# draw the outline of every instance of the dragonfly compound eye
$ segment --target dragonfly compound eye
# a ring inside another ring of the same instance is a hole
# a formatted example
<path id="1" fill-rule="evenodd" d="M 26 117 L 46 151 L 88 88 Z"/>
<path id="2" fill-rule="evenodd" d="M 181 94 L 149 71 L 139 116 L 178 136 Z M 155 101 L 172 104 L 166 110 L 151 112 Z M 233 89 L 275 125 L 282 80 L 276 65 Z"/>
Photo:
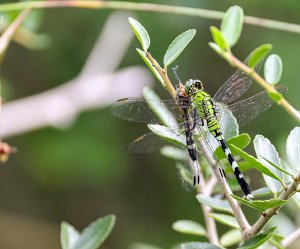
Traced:
<path id="1" fill-rule="evenodd" d="M 199 80 L 194 80 L 194 84 L 193 85 L 195 89 L 199 90 L 203 90 L 203 83 Z"/>

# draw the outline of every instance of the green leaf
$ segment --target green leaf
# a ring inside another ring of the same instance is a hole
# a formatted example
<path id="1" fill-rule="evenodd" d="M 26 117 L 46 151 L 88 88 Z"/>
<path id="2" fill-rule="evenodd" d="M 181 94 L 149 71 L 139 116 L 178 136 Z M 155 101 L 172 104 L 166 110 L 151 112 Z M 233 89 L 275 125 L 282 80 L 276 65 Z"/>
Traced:
<path id="1" fill-rule="evenodd" d="M 195 235 L 202 236 L 206 236 L 206 232 L 202 225 L 199 224 L 199 223 L 189 220 L 179 220 L 175 222 L 174 222 L 172 226 L 173 230 L 174 230 L 181 233 Z"/>
<path id="2" fill-rule="evenodd" d="M 140 42 L 144 51 L 147 51 L 150 45 L 150 38 L 147 31 L 146 30 L 138 21 L 131 17 L 128 18 L 128 19 L 131 26 L 136 36 Z"/>
<path id="3" fill-rule="evenodd" d="M 78 231 L 71 225 L 66 222 L 62 222 L 61 225 L 61 231 L 60 235 L 61 243 L 63 249 L 68 249 L 72 248 L 75 243 L 78 239 L 80 235 Z"/>
<path id="4" fill-rule="evenodd" d="M 149 123 L 148 128 L 157 135 L 169 142 L 173 144 L 182 148 L 186 148 L 186 144 L 185 140 L 186 140 L 185 136 L 182 134 L 178 134 L 172 129 L 165 126 L 154 124 L 150 124 Z"/>
<path id="5" fill-rule="evenodd" d="M 143 95 L 146 101 L 150 108 L 156 115 L 161 122 L 163 124 L 173 129 L 178 127 L 177 126 L 177 122 L 173 115 L 165 105 L 158 95 L 150 88 L 148 87 L 144 87 L 143 91 Z M 174 104 L 175 106 L 175 101 Z"/>
<path id="6" fill-rule="evenodd" d="M 131 245 L 130 245 L 129 249 L 161 249 L 163 248 L 159 247 L 153 245 L 142 243 L 135 243 Z"/>
<path id="7" fill-rule="evenodd" d="M 280 171 L 285 174 L 289 176 L 293 177 L 293 174 L 289 172 L 288 172 L 279 166 L 267 159 L 268 158 L 263 157 L 262 158 L 272 166 L 279 171 Z"/>
<path id="8" fill-rule="evenodd" d="M 204 242 L 191 242 L 187 243 L 181 244 L 180 248 L 183 249 L 221 249 L 221 248 L 212 244 Z"/>
<path id="9" fill-rule="evenodd" d="M 159 73 L 152 65 L 151 61 L 146 57 L 146 53 L 143 51 L 137 48 L 138 49 L 136 49 L 139 54 L 146 64 L 150 69 L 157 79 L 164 85 L 165 85 L 165 83 L 162 77 Z"/>
<path id="10" fill-rule="evenodd" d="M 183 51 L 185 48 L 193 38 L 196 33 L 196 30 L 192 29 L 188 30 L 176 37 L 174 41 L 171 43 L 166 52 L 164 58 L 164 66 L 166 67 L 170 65 Z"/>
<path id="11" fill-rule="evenodd" d="M 208 44 L 215 52 L 221 56 L 223 55 L 223 51 L 216 43 L 210 42 Z"/>
<path id="12" fill-rule="evenodd" d="M 223 214 L 211 213 L 208 215 L 217 221 L 223 224 L 234 228 L 239 229 L 239 226 L 237 221 L 235 217 Z"/>
<path id="13" fill-rule="evenodd" d="M 284 182 L 268 168 L 260 162 L 255 158 L 247 153 L 243 151 L 237 147 L 233 145 L 231 145 L 232 149 L 240 155 L 243 159 L 247 161 L 255 168 L 262 173 L 271 177 L 279 181 L 280 182 L 285 186 Z"/>
<path id="14" fill-rule="evenodd" d="M 283 99 L 283 95 L 279 92 L 268 92 L 269 97 L 276 103 L 277 103 L 281 100 Z"/>
<path id="15" fill-rule="evenodd" d="M 241 133 L 243 134 L 238 135 L 227 140 L 226 141 L 230 149 L 231 149 L 231 145 L 235 145 L 235 146 L 240 148 L 243 149 L 247 146 L 248 146 L 251 141 L 251 140 L 250 136 L 246 133 Z M 218 160 L 221 160 L 226 158 L 225 154 L 224 153 L 220 146 L 215 150 L 215 154 Z"/>
<path id="16" fill-rule="evenodd" d="M 253 191 L 252 190 L 252 194 L 255 198 L 258 197 L 272 196 L 273 195 L 273 191 L 272 193 L 271 191 L 268 187 L 264 187 L 262 188 L 257 189 Z"/>
<path id="17" fill-rule="evenodd" d="M 114 215 L 110 215 L 99 219 L 93 222 L 87 227 L 83 230 L 79 237 L 74 244 L 70 249 L 97 249 L 104 241 L 107 238 L 111 231 L 115 223 L 115 219 L 116 219 Z"/>
<path id="18" fill-rule="evenodd" d="M 272 45 L 270 44 L 263 44 L 257 48 L 252 52 L 250 57 L 248 61 L 248 66 L 252 68 L 254 68 L 258 63 L 264 59 L 271 50 L 272 49 Z"/>
<path id="19" fill-rule="evenodd" d="M 236 119 L 228 107 L 229 106 L 223 105 L 218 103 L 219 106 L 220 104 L 220 108 L 218 105 L 218 108 L 222 109 L 222 114 L 219 121 L 220 123 L 220 127 L 224 136 L 225 140 L 227 140 L 239 134 L 239 127 Z"/>
<path id="20" fill-rule="evenodd" d="M 238 249 L 252 249 L 256 248 L 261 245 L 268 241 L 271 237 L 276 228 L 277 227 L 274 227 L 270 229 L 244 242 Z"/>
<path id="21" fill-rule="evenodd" d="M 228 202 L 228 201 L 223 200 L 206 196 L 202 194 L 198 194 L 196 197 L 199 202 L 203 204 L 212 208 L 212 209 L 222 211 L 227 212 L 232 214 L 233 212 L 233 211 L 230 206 Z"/>
<path id="22" fill-rule="evenodd" d="M 165 146 L 160 149 L 160 154 L 168 158 L 175 160 L 187 162 L 189 159 L 190 158 L 188 152 L 186 148 L 185 149 L 181 149 L 173 146 Z"/>
<path id="23" fill-rule="evenodd" d="M 255 151 L 259 161 L 264 164 L 267 168 L 275 174 L 278 178 L 283 179 L 283 175 L 282 172 L 276 169 L 263 159 L 265 158 L 277 165 L 278 165 L 282 168 L 278 153 L 275 148 L 273 144 L 266 138 L 261 135 L 257 135 L 253 141 Z M 263 175 L 265 181 L 270 190 L 274 193 L 275 193 L 279 192 L 282 188 L 281 184 L 275 179 L 266 175 Z"/>
<path id="24" fill-rule="evenodd" d="M 235 5 L 235 6 L 230 7 L 225 14 L 221 24 L 221 28 L 220 29 L 227 42 L 227 44 L 231 47 L 235 45 L 239 39 L 242 30 L 243 24 L 244 15 L 243 10 L 240 6 Z"/>
<path id="25" fill-rule="evenodd" d="M 261 200 L 249 201 L 232 194 L 231 196 L 241 203 L 249 207 L 256 209 L 260 211 L 264 211 L 270 208 L 274 208 L 275 207 L 284 205 L 287 201 L 285 200 L 277 199 Z"/>
<path id="26" fill-rule="evenodd" d="M 230 230 L 221 236 L 220 241 L 221 245 L 226 248 L 239 243 L 242 241 L 242 238 L 240 230 L 232 229 L 234 230 Z"/>
<path id="27" fill-rule="evenodd" d="M 264 74 L 265 80 L 269 83 L 273 85 L 277 84 L 280 80 L 281 79 L 283 67 L 281 58 L 276 54 L 271 54 L 267 59 L 264 66 Z"/>
<path id="28" fill-rule="evenodd" d="M 212 35 L 215 42 L 222 50 L 226 50 L 228 49 L 228 45 L 223 35 L 219 29 L 213 26 L 211 26 L 210 29 Z"/>
<path id="29" fill-rule="evenodd" d="M 300 171 L 300 127 L 295 127 L 290 133 L 287 139 L 286 145 L 286 149 L 288 158 L 291 165 L 292 166 L 299 171 Z"/>
<path id="30" fill-rule="evenodd" d="M 178 174 L 179 179 L 182 186 L 186 191 L 190 191 L 194 189 L 195 189 L 195 187 L 193 183 L 193 175 L 190 169 L 186 168 L 188 167 L 178 162 L 176 162 L 176 167 Z"/>

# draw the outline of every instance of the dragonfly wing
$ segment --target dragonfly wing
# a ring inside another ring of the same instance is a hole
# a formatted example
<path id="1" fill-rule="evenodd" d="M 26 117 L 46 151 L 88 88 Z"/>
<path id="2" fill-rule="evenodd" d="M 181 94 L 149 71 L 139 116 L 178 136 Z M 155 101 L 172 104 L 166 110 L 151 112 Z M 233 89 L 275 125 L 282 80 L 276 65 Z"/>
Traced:
<path id="1" fill-rule="evenodd" d="M 168 145 L 169 143 L 152 132 L 150 132 L 139 137 L 134 140 L 128 145 L 127 150 L 128 153 L 141 154 L 152 153 L 159 152 L 161 148 Z"/>
<path id="2" fill-rule="evenodd" d="M 271 100 L 266 91 L 264 91 L 244 100 L 231 105 L 229 105 L 229 108 L 237 120 L 240 127 L 246 124 L 256 117 L 262 112 L 268 109 L 274 102 Z M 282 93 L 286 93 L 288 89 L 284 86 L 280 85 L 275 87 L 278 91 Z"/>
<path id="3" fill-rule="evenodd" d="M 176 119 L 181 120 L 182 118 L 180 111 L 177 105 L 174 100 L 154 100 L 134 98 L 124 98 L 126 99 L 121 99 L 113 103 L 110 110 L 113 115 L 126 120 L 136 122 L 140 122 L 144 123 L 153 124 L 164 123 L 164 124 L 172 127 L 176 126 Z M 161 113 L 165 114 L 168 110 L 171 114 L 163 115 L 163 117 L 159 117 Z"/>
<path id="4" fill-rule="evenodd" d="M 218 102 L 219 102 L 226 103 L 224 104 L 230 103 L 235 100 L 242 96 L 249 88 L 251 85 L 253 81 L 246 73 L 239 69 L 220 87 L 216 93 L 213 98 Z M 255 70 L 257 72 L 259 71 L 262 65 L 263 61 L 261 61 L 256 65 Z M 243 63 L 247 64 L 249 59 L 253 52 L 251 52 L 248 56 Z"/>

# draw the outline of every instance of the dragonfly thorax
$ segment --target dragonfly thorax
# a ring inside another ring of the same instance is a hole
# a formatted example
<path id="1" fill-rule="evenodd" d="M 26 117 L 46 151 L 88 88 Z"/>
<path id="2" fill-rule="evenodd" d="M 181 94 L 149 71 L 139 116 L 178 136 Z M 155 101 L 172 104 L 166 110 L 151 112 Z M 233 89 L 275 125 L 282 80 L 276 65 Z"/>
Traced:
<path id="1" fill-rule="evenodd" d="M 197 93 L 201 91 L 203 91 L 203 84 L 200 80 L 194 79 L 196 80 L 192 79 L 191 79 L 187 81 L 185 85 L 186 93 L 187 91 L 188 96 L 193 96 Z"/>

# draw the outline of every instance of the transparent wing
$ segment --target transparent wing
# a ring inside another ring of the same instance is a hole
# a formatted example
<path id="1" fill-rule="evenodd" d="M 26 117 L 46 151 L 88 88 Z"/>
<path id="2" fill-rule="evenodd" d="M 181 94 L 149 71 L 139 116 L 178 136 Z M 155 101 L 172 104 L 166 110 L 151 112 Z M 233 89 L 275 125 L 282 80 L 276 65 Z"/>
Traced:
<path id="1" fill-rule="evenodd" d="M 256 117 L 261 113 L 269 108 L 274 102 L 271 100 L 266 91 L 264 91 L 244 100 L 231 105 L 229 105 L 229 108 L 238 122 L 239 126 L 242 126 L 246 124 Z M 285 86 L 280 85 L 275 87 L 278 91 L 282 93 L 286 93 L 287 91 L 287 87 Z"/>
<path id="2" fill-rule="evenodd" d="M 174 125 L 174 118 L 178 120 L 182 120 L 182 115 L 179 108 L 174 100 L 154 100 L 134 98 L 124 98 L 126 99 L 121 99 L 113 103 L 110 109 L 111 113 L 116 116 L 129 121 L 146 123 L 149 124 L 154 124 L 165 123 L 165 125 L 171 124 Z M 165 116 L 160 118 L 158 113 L 154 111 L 163 110 L 159 113 L 165 113 L 169 111 L 173 114 L 170 116 L 168 116 L 166 121 L 162 120 L 167 118 Z"/>
<path id="3" fill-rule="evenodd" d="M 188 164 L 189 156 L 187 150 L 172 146 L 170 146 L 170 143 L 151 132 L 143 135 L 131 142 L 128 147 L 127 152 L 130 153 L 136 153 L 141 154 L 148 153 L 161 152 L 161 154 L 176 161 L 176 165 L 177 173 L 180 182 L 183 187 L 186 191 L 190 191 L 194 189 L 193 182 L 193 175 L 192 170 Z"/>
<path id="4" fill-rule="evenodd" d="M 218 102 L 221 102 L 227 104 L 232 102 L 240 97 L 248 90 L 251 85 L 253 81 L 246 73 L 239 69 L 220 87 L 216 93 L 213 98 Z M 263 62 L 262 60 L 261 62 L 256 65 L 255 70 L 257 72 L 259 71 Z M 253 52 L 251 52 L 248 56 L 243 63 L 247 64 L 248 61 Z"/>

